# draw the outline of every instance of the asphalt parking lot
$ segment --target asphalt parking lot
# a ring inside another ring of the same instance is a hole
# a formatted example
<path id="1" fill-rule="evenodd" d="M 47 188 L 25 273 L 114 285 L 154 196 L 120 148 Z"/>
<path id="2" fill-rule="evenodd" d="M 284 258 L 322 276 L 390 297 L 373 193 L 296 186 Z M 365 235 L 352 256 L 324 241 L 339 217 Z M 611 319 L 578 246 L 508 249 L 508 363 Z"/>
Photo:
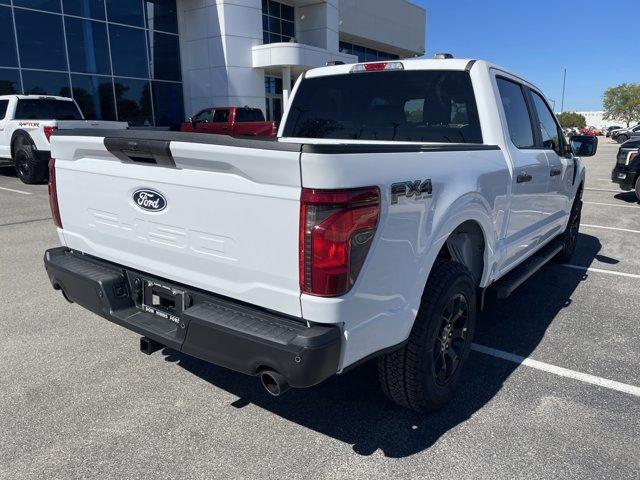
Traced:
<path id="1" fill-rule="evenodd" d="M 308 390 L 291 391 L 277 400 L 266 395 L 256 379 L 237 374 L 164 349 L 148 357 L 138 352 L 138 336 L 68 303 L 50 287 L 42 265 L 43 251 L 58 244 L 48 205 L 46 185 L 24 186 L 6 169 L 0 176 L 0 478 L 367 478 L 640 478 L 640 207 L 633 193 L 623 193 L 609 180 L 618 146 L 601 136 L 598 155 L 584 160 L 588 168 L 581 232 L 572 267 L 553 264 L 544 268 L 505 302 L 492 301 L 480 319 L 464 387 L 445 410 L 425 417 L 410 413 L 388 402 L 378 388 L 374 369 L 369 363 Z"/>

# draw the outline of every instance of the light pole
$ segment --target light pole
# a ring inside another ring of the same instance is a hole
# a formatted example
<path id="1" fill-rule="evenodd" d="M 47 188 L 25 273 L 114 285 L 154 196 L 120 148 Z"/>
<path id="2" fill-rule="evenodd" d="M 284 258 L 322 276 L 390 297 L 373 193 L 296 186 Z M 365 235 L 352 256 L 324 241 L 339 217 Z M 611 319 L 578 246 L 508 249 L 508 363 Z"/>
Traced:
<path id="1" fill-rule="evenodd" d="M 566 82 L 566 68 L 564 69 L 563 82 L 562 92 L 561 107 L 561 112 L 559 113 L 563 113 L 564 107 L 565 88 Z"/>

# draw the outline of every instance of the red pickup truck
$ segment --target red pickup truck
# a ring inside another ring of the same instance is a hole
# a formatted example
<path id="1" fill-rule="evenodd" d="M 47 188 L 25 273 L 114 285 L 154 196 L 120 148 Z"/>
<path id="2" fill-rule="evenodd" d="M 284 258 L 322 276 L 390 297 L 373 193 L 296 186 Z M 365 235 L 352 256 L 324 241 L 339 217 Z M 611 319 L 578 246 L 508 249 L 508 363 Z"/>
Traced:
<path id="1" fill-rule="evenodd" d="M 243 107 L 217 107 L 213 108 L 207 108 L 202 110 L 181 125 L 181 131 L 228 135 L 235 136 L 248 136 L 275 137 L 277 134 L 278 126 L 277 122 L 266 121 L 261 110 L 257 108 Z"/>

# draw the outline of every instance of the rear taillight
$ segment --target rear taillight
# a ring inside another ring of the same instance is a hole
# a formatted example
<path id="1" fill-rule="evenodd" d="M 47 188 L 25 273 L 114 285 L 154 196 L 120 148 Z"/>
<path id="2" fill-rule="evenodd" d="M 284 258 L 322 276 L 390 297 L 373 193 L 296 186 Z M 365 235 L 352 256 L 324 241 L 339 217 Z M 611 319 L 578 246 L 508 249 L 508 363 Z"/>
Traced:
<path id="1" fill-rule="evenodd" d="M 58 228 L 62 228 L 62 226 L 59 208 L 57 193 L 56 177 L 55 164 L 55 159 L 51 158 L 48 165 L 49 171 L 49 181 L 48 185 L 49 201 L 53 219 L 55 224 Z"/>
<path id="2" fill-rule="evenodd" d="M 56 129 L 56 127 L 52 126 L 44 126 L 43 128 L 44 134 L 48 142 L 49 140 L 50 142 L 50 138 L 53 133 Z"/>
<path id="3" fill-rule="evenodd" d="M 356 189 L 330 190 L 302 189 L 300 216 L 300 286 L 302 292 L 320 296 L 338 296 L 347 293 L 355 282 L 363 265 L 372 242 L 380 215 L 380 193 L 376 186 Z"/>

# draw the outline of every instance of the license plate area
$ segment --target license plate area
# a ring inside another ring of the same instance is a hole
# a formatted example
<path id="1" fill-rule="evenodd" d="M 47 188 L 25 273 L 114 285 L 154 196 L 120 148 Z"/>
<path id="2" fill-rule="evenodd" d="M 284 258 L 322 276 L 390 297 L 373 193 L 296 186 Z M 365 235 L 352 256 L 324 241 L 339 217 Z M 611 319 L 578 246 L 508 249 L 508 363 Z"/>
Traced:
<path id="1" fill-rule="evenodd" d="M 185 308 L 185 301 L 186 295 L 184 291 L 170 286 L 164 285 L 158 282 L 154 281 L 145 280 L 142 294 L 141 309 L 147 312 L 169 321 L 177 325 L 181 324 L 181 316 Z"/>

